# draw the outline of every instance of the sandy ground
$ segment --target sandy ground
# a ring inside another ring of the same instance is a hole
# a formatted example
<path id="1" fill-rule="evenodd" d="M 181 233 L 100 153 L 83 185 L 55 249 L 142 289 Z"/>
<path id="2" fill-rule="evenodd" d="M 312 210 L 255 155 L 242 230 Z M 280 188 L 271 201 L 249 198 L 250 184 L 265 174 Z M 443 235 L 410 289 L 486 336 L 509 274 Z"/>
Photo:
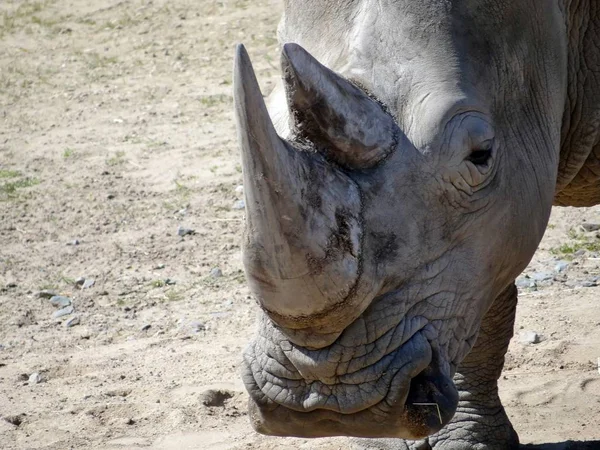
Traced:
<path id="1" fill-rule="evenodd" d="M 245 411 L 246 395 L 237 374 L 241 351 L 253 332 L 256 308 L 244 281 L 239 244 L 244 211 L 236 208 L 241 180 L 232 116 L 231 71 L 234 44 L 243 40 L 252 55 L 262 87 L 267 91 L 278 75 L 275 30 L 281 5 L 273 0 L 119 1 L 50 0 L 34 1 L 0 1 L 0 416 L 0 449 L 346 449 L 350 445 L 345 438 L 316 440 L 268 438 L 253 433 Z M 545 241 L 527 273 L 539 279 L 533 289 L 523 282 L 517 332 L 536 331 L 542 339 L 538 344 L 523 344 L 517 336 L 512 345 L 500 389 L 509 413 L 524 443 L 540 444 L 530 448 L 559 450 L 566 440 L 600 440 L 600 375 L 596 364 L 600 353 L 600 290 L 594 278 L 600 276 L 597 232 L 582 232 L 581 223 L 600 222 L 600 208 L 555 210 Z M 74 313 L 55 319 L 55 307 L 36 294 L 45 288 L 72 298 Z M 221 390 L 231 397 L 205 407 L 207 390 Z M 178 227 L 193 229 L 196 233 L 179 237 Z M 569 263 L 559 274 L 556 269 L 558 259 Z M 67 328 L 67 319 L 77 318 L 80 324 Z M 576 448 L 600 448 L 598 442 Z"/>

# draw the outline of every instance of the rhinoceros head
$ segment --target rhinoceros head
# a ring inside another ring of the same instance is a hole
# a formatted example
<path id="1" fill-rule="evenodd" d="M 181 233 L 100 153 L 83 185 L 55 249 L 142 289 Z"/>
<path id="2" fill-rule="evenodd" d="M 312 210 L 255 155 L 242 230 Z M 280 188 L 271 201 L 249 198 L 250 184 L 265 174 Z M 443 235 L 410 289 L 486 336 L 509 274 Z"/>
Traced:
<path id="1" fill-rule="evenodd" d="M 540 77 L 518 62 L 516 54 L 524 47 L 518 38 L 475 63 L 460 52 L 485 39 L 462 34 L 453 46 L 448 33 L 433 33 L 424 44 L 426 30 L 415 31 L 413 56 L 395 59 L 392 49 L 409 45 L 382 31 L 379 42 L 371 37 L 372 54 L 361 48 L 360 29 L 354 31 L 354 48 L 335 72 L 321 64 L 298 44 L 284 44 L 282 55 L 283 84 L 275 104 L 278 128 L 272 124 L 245 48 L 238 47 L 235 64 L 235 103 L 246 199 L 246 225 L 243 246 L 244 264 L 249 284 L 261 308 L 259 333 L 244 355 L 244 380 L 251 397 L 251 418 L 256 430 L 268 434 L 310 436 L 342 435 L 417 438 L 436 432 L 452 418 L 459 398 L 451 377 L 475 342 L 482 319 L 495 297 L 513 281 L 531 258 L 545 228 L 552 202 L 560 127 L 560 100 L 549 100 L 549 91 L 560 84 L 560 76 L 548 70 Z M 315 37 L 304 40 L 326 58 L 332 53 Z M 360 12 L 376 37 L 377 19 L 367 20 L 371 12 Z M 450 48 L 455 52 L 454 59 L 442 53 Z M 550 51 L 539 64 L 550 64 Z"/>

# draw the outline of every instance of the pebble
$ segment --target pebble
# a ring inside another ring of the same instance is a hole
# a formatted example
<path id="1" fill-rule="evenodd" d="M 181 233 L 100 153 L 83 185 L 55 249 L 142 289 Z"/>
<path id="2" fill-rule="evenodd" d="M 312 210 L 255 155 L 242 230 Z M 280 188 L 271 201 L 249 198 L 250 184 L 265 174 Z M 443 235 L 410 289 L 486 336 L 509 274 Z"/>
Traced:
<path id="1" fill-rule="evenodd" d="M 17 287 L 17 283 L 13 282 L 10 282 L 6 284 L 6 288 L 15 288 Z"/>
<path id="2" fill-rule="evenodd" d="M 232 205 L 232 209 L 235 210 L 243 210 L 245 207 L 245 201 L 243 200 L 238 200 Z"/>
<path id="3" fill-rule="evenodd" d="M 47 290 L 42 290 L 37 292 L 35 295 L 38 298 L 45 298 L 49 299 L 53 297 L 58 296 L 58 293 L 52 290 L 49 290 L 45 289 Z"/>
<path id="4" fill-rule="evenodd" d="M 546 281 L 551 280 L 553 279 L 553 275 L 549 273 L 543 272 L 536 272 L 531 275 L 532 279 L 536 281 Z"/>
<path id="5" fill-rule="evenodd" d="M 93 279 L 85 279 L 85 280 L 82 286 L 82 289 L 86 289 L 90 288 L 95 284 L 95 280 Z"/>
<path id="6" fill-rule="evenodd" d="M 540 335 L 533 331 L 525 331 L 520 334 L 520 335 L 519 339 L 521 343 L 528 344 L 536 344 L 540 342 L 541 341 L 540 336 Z"/>
<path id="7" fill-rule="evenodd" d="M 197 321 L 192 321 L 189 325 L 192 331 L 196 333 L 206 330 L 206 327 L 204 323 Z"/>
<path id="8" fill-rule="evenodd" d="M 218 278 L 223 276 L 223 274 L 220 268 L 213 268 L 210 272 L 210 276 L 214 278 Z"/>
<path id="9" fill-rule="evenodd" d="M 58 310 L 54 312 L 53 317 L 54 318 L 59 318 L 66 315 L 72 314 L 74 311 L 74 309 L 72 305 L 65 307 Z"/>
<path id="10" fill-rule="evenodd" d="M 71 241 L 70 241 L 65 245 L 72 246 L 76 246 L 80 244 L 80 241 L 76 239 Z"/>
<path id="11" fill-rule="evenodd" d="M 224 405 L 225 401 L 233 397 L 233 393 L 230 391 L 222 389 L 208 389 L 200 394 L 200 401 L 204 406 L 211 407 L 220 407 Z"/>
<path id="12" fill-rule="evenodd" d="M 63 308 L 71 305 L 72 303 L 71 299 L 67 297 L 58 295 L 55 295 L 50 298 L 50 302 L 53 306 L 61 308 Z"/>
<path id="13" fill-rule="evenodd" d="M 235 193 L 238 195 L 242 195 L 244 192 L 244 186 L 242 185 L 237 185 L 235 189 Z"/>
<path id="14" fill-rule="evenodd" d="M 165 268 L 165 264 L 157 264 L 159 265 L 155 266 L 156 271 L 157 270 L 161 270 Z"/>
<path id="15" fill-rule="evenodd" d="M 516 286 L 520 288 L 536 288 L 536 285 L 537 286 L 535 281 L 528 277 L 519 277 L 515 282 Z"/>
<path id="16" fill-rule="evenodd" d="M 35 372 L 31 374 L 28 379 L 29 384 L 36 384 L 41 383 L 42 379 L 41 375 L 37 372 Z"/>
<path id="17" fill-rule="evenodd" d="M 165 285 L 175 285 L 176 283 L 176 281 L 169 278 L 166 278 L 164 281 Z"/>
<path id="18" fill-rule="evenodd" d="M 76 279 L 74 283 L 76 286 L 80 286 L 84 284 L 86 280 L 84 277 L 80 277 Z"/>
<path id="19" fill-rule="evenodd" d="M 581 224 L 581 227 L 587 232 L 591 232 L 600 230 L 600 223 L 593 223 L 585 222 Z"/>
<path id="20" fill-rule="evenodd" d="M 223 302 L 222 302 L 220 306 L 225 309 L 229 309 L 233 306 L 233 302 L 234 303 L 232 299 L 228 299 Z"/>
<path id="21" fill-rule="evenodd" d="M 151 328 L 151 324 L 144 324 L 146 325 L 142 326 L 140 330 L 142 331 L 146 331 L 150 329 Z"/>
<path id="22" fill-rule="evenodd" d="M 26 414 L 19 414 L 21 415 L 17 415 L 3 416 L 2 419 L 11 424 L 18 427 L 22 424 L 24 415 Z"/>
<path id="23" fill-rule="evenodd" d="M 191 235 L 195 234 L 195 230 L 179 226 L 177 230 L 177 235 L 182 237 L 187 235 Z"/>
<path id="24" fill-rule="evenodd" d="M 76 316 L 72 317 L 65 322 L 65 326 L 68 328 L 72 327 L 76 325 L 80 324 L 80 320 L 79 316 Z"/>
<path id="25" fill-rule="evenodd" d="M 555 266 L 554 269 L 557 273 L 560 273 L 564 271 L 569 267 L 569 263 L 565 261 L 558 261 Z"/>

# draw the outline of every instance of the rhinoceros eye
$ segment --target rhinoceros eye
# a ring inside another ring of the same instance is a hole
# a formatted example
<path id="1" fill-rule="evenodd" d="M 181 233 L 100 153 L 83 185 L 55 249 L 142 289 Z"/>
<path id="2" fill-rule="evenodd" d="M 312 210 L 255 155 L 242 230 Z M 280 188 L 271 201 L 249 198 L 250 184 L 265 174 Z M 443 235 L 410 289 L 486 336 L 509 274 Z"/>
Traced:
<path id="1" fill-rule="evenodd" d="M 466 159 L 476 165 L 481 166 L 486 165 L 490 159 L 492 155 L 492 140 L 488 140 L 479 145 L 478 148 L 474 149 Z"/>

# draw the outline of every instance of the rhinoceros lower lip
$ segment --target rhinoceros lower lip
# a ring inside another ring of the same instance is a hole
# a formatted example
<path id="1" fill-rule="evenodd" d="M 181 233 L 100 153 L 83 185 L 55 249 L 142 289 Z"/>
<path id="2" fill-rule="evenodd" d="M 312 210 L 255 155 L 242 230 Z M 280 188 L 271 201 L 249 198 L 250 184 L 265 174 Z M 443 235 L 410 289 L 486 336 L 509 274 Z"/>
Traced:
<path id="1" fill-rule="evenodd" d="M 308 383 L 300 379 L 281 380 L 265 373 L 256 373 L 258 368 L 248 364 L 243 378 L 250 394 L 250 418 L 255 429 L 262 434 L 285 436 L 312 437 L 334 436 L 419 438 L 437 431 L 451 419 L 458 401 L 455 388 L 449 377 L 444 377 L 432 362 L 431 347 L 421 332 L 417 332 L 400 347 L 370 368 L 380 376 L 358 385 L 329 385 L 315 381 Z"/>

